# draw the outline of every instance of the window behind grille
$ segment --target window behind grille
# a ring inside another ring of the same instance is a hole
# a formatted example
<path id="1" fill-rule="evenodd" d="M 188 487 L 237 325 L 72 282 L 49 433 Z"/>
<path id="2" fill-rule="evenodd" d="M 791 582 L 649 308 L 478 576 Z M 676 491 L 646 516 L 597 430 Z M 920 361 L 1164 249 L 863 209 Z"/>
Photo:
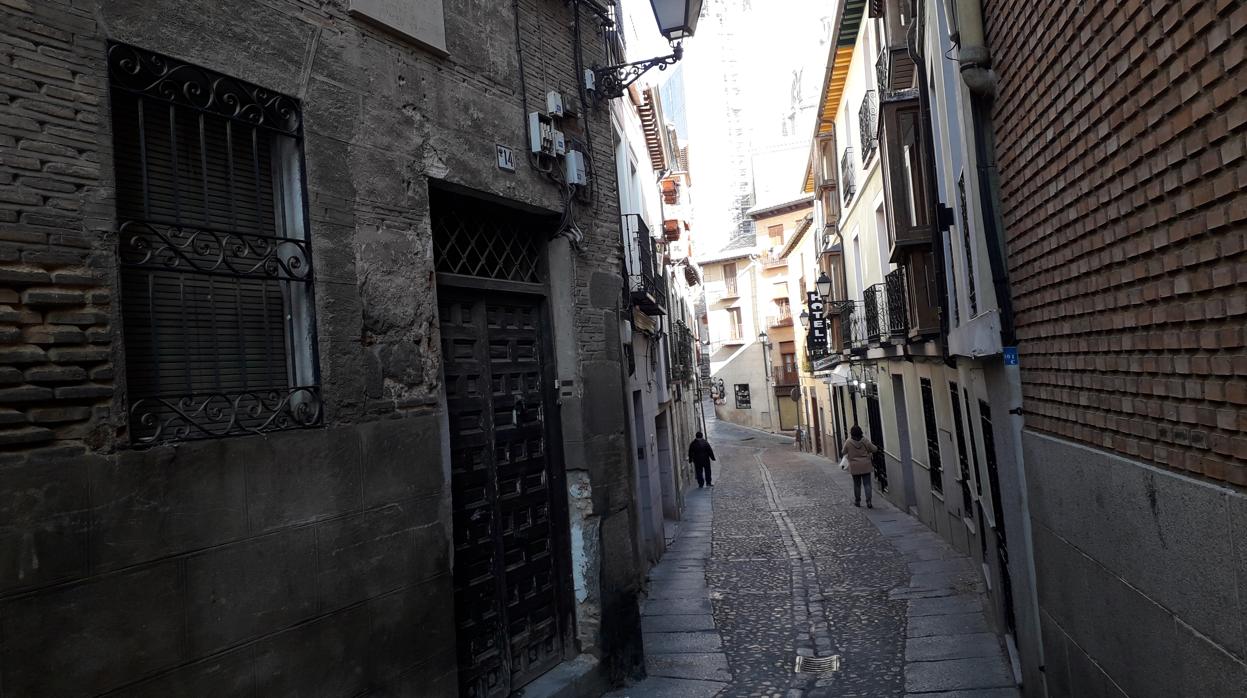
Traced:
<path id="1" fill-rule="evenodd" d="M 121 268 L 121 298 L 132 440 L 139 443 L 200 438 L 317 425 L 320 420 L 320 401 L 313 358 L 312 264 L 304 225 L 299 111 L 296 101 L 239 81 L 133 47 L 113 43 L 109 49 Z"/>
<path id="2" fill-rule="evenodd" d="M 933 490 L 943 493 L 942 464 L 938 440 L 938 436 L 931 381 L 923 377 L 920 381 L 920 388 L 923 411 L 929 466 L 930 483 Z"/>

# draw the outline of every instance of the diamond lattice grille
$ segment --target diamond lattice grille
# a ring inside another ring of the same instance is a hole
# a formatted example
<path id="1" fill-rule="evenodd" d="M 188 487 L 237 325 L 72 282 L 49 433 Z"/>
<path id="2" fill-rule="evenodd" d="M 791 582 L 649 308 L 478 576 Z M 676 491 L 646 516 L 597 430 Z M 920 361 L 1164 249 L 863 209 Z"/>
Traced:
<path id="1" fill-rule="evenodd" d="M 437 271 L 476 277 L 535 283 L 541 282 L 539 232 L 543 229 L 541 217 L 512 210 L 500 205 L 439 191 L 433 205 L 433 231 Z"/>

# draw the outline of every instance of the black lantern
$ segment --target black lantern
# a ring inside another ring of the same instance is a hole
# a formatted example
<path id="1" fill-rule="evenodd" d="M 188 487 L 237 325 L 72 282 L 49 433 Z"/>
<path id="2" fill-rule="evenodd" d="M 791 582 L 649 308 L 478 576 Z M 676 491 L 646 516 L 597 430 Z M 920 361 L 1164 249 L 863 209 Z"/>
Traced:
<path id="1" fill-rule="evenodd" d="M 800 313 L 799 318 L 800 324 L 802 328 L 807 327 L 810 317 L 809 313 L 805 309 Z"/>
<path id="2" fill-rule="evenodd" d="M 660 33 L 670 41 L 678 41 L 693 35 L 701 12 L 702 0 L 650 0 L 653 9 Z"/>
<path id="3" fill-rule="evenodd" d="M 816 290 L 822 299 L 826 300 L 831 295 L 833 282 L 824 270 L 815 283 Z"/>
<path id="4" fill-rule="evenodd" d="M 673 44 L 671 54 L 644 60 L 593 68 L 589 86 L 597 99 L 612 99 L 621 97 L 627 88 L 651 68 L 663 70 L 682 59 L 683 47 L 679 42 L 693 35 L 700 13 L 703 0 L 650 0 L 660 33 Z"/>

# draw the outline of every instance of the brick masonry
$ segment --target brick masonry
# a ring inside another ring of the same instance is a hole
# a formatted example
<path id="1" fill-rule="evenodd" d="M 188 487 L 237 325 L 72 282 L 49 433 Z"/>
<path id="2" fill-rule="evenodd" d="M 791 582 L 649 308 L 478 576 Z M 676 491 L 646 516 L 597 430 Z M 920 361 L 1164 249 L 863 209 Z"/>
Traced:
<path id="1" fill-rule="evenodd" d="M 1247 185 L 1247 98 L 1241 90 L 1247 75 L 1247 6 L 1233 0 L 1097 3 L 1025 3 L 985 0 L 987 31 L 1001 86 L 994 112 L 999 168 L 1028 427 L 1211 480 L 1247 486 L 1247 199 L 1241 193 Z"/>
<path id="2" fill-rule="evenodd" d="M 431 54 L 347 14 L 347 0 L 0 0 L 0 685 L 4 695 L 86 695 L 121 689 L 127 695 L 456 695 L 450 560 L 450 488 L 441 453 L 441 377 L 427 183 L 435 179 L 552 212 L 561 208 L 557 189 L 527 165 L 511 4 L 445 0 L 448 58 Z M 118 286 L 105 42 L 134 43 L 302 100 L 309 226 L 316 272 L 316 318 L 325 428 L 139 450 L 129 448 Z M 577 215 L 586 239 L 570 259 L 568 277 L 551 280 L 572 299 L 554 325 L 576 339 L 572 360 L 560 363 L 568 469 L 587 471 L 599 539 L 584 544 L 600 557 L 594 616 L 577 649 L 602 655 L 616 677 L 631 670 L 639 653 L 631 490 L 625 440 L 611 416 L 622 409 L 619 351 L 605 329 L 616 325 L 620 292 L 590 298 L 590 288 L 619 287 L 620 241 L 610 134 L 605 108 L 590 112 L 598 196 Z M 549 89 L 576 95 L 570 8 L 559 0 L 520 0 L 529 108 L 536 109 Z M 496 169 L 495 144 L 515 147 L 520 166 L 514 175 Z M 602 63 L 601 39 L 586 20 L 586 64 Z"/>

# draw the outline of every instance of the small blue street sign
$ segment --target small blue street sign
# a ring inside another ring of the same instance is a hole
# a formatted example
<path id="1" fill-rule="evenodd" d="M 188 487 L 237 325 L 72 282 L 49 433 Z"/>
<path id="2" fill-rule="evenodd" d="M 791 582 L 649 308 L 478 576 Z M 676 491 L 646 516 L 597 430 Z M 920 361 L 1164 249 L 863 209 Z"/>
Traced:
<path id="1" fill-rule="evenodd" d="M 1003 354 L 1004 364 L 1008 366 L 1015 366 L 1019 364 L 1018 351 L 1016 347 L 1003 347 Z"/>

